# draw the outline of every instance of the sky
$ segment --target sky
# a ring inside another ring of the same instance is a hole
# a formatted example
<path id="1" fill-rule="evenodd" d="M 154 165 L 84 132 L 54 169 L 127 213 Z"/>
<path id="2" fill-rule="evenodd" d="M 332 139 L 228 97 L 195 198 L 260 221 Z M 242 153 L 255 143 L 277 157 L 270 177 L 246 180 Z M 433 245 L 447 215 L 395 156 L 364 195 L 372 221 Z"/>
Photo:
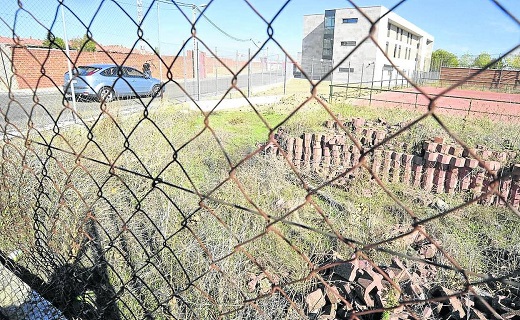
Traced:
<path id="1" fill-rule="evenodd" d="M 190 41 L 193 12 L 197 13 L 197 35 L 200 39 L 199 47 L 201 51 L 215 50 L 220 57 L 234 58 L 237 54 L 246 55 L 249 49 L 255 54 L 261 46 L 260 55 L 276 59 L 281 57 L 280 45 L 295 58 L 300 51 L 303 31 L 303 15 L 323 13 L 327 9 L 352 7 L 352 2 L 345 0 L 217 0 L 195 3 L 211 22 L 205 19 L 186 2 L 174 5 L 171 0 L 141 0 L 143 4 L 143 20 L 142 24 L 143 38 L 154 48 L 165 54 L 175 54 L 184 48 L 191 50 L 194 44 Z M 352 0 L 358 7 L 382 5 L 390 9 L 400 2 L 402 3 L 393 11 L 435 37 L 434 49 L 443 49 L 459 55 L 467 53 L 474 55 L 484 52 L 494 55 L 502 54 L 520 44 L 520 25 L 515 19 L 520 20 L 520 0 L 495 0 L 515 17 L 510 17 L 491 0 Z M 68 39 L 82 36 L 88 28 L 95 40 L 104 45 L 120 45 L 131 47 L 137 43 L 138 28 L 135 23 L 138 15 L 137 0 L 64 0 L 63 20 L 58 0 L 20 0 L 23 9 L 17 6 L 17 1 L 12 0 L 0 7 L 0 36 L 12 36 L 13 31 L 20 37 L 44 38 L 49 28 L 58 37 L 65 38 L 65 31 Z M 266 43 L 270 29 L 278 44 L 271 40 Z"/>

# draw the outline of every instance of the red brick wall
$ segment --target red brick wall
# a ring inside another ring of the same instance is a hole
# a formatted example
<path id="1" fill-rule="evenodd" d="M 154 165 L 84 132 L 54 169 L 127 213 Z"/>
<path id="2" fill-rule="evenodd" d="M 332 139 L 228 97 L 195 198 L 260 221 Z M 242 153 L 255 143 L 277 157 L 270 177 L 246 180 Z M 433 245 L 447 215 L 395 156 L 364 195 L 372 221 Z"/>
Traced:
<path id="1" fill-rule="evenodd" d="M 63 76 L 68 70 L 66 54 L 60 50 L 54 50 L 17 47 L 13 49 L 13 64 L 19 89 L 23 89 L 30 88 L 34 89 L 38 88 L 61 87 L 63 83 Z M 134 53 L 130 54 L 97 52 L 82 52 L 78 55 L 78 51 L 70 51 L 71 59 L 75 65 L 83 65 L 95 63 L 113 63 L 122 64 L 136 68 L 140 70 L 144 62 L 149 59 L 153 61 L 156 68 L 152 68 L 152 76 L 159 78 L 159 58 L 153 54 L 146 54 Z M 182 55 L 173 64 L 174 56 L 162 56 L 164 63 L 163 68 L 163 78 L 165 82 L 168 78 L 168 70 L 171 70 L 171 74 L 174 79 L 184 78 L 184 63 Z M 192 69 L 191 50 L 186 57 L 186 77 L 192 77 Z"/>
<path id="2" fill-rule="evenodd" d="M 68 70 L 66 54 L 62 50 L 35 48 L 13 47 L 13 64 L 19 89 L 30 89 L 56 87 L 60 88 L 63 84 L 63 76 Z M 95 63 L 114 63 L 127 65 L 141 70 L 143 63 L 149 59 L 153 61 L 152 77 L 160 78 L 160 61 L 158 56 L 154 54 L 90 52 L 83 52 L 71 51 L 70 56 L 74 65 L 85 65 Z M 169 75 L 174 79 L 183 79 L 185 74 L 188 79 L 193 78 L 193 72 L 192 51 L 187 51 L 186 57 L 179 56 L 175 61 L 176 56 L 161 56 L 163 60 L 162 73 L 162 78 L 165 82 L 169 79 Z M 224 66 L 214 58 L 201 54 L 201 77 L 205 78 L 208 74 L 214 73 L 218 65 L 220 75 L 230 74 L 224 70 Z M 236 66 L 243 67 L 246 62 L 223 58 L 222 61 L 234 72 Z M 258 61 L 252 64 L 253 71 L 261 66 Z"/>

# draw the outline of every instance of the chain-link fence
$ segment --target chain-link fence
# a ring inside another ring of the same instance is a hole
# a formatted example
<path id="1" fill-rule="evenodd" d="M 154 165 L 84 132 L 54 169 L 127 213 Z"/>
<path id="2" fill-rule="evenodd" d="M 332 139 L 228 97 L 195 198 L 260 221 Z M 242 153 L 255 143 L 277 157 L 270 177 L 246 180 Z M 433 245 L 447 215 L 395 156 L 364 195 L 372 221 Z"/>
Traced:
<path id="1" fill-rule="evenodd" d="M 283 2 L 270 14 L 261 13 L 250 1 L 237 1 L 234 8 L 219 8 L 242 15 L 268 31 L 264 39 L 239 38 L 209 15 L 223 3 L 217 0 L 201 5 L 161 0 L 132 2 L 103 0 L 96 6 L 63 1 L 45 3 L 30 1 L 13 2 L 0 9 L 2 40 L 0 47 L 1 114 L 0 255 L 0 318 L 21 319 L 520 319 L 520 145 L 518 116 L 497 120 L 450 112 L 442 103 L 452 96 L 472 98 L 457 88 L 491 68 L 493 61 L 446 87 L 430 74 L 428 34 L 418 38 L 412 26 L 391 15 L 404 3 L 422 4 L 418 1 L 403 1 L 374 17 L 374 7 L 357 7 L 355 1 L 344 2 L 350 13 L 344 17 L 330 10 L 306 19 L 316 25 L 304 30 L 303 53 L 298 57 L 286 51 L 275 23 L 294 1 Z M 396 78 L 407 89 L 415 88 L 413 109 L 381 99 L 379 106 L 353 105 L 346 99 L 328 99 L 346 87 L 357 97 L 376 101 L 371 89 L 397 91 Z M 353 50 L 335 55 L 329 46 L 340 23 L 365 25 L 356 41 L 342 39 L 335 45 Z M 203 21 L 226 38 L 250 47 L 226 48 L 204 32 Z M 514 94 L 491 92 L 485 88 L 471 91 L 481 98 L 489 94 L 508 94 L 507 112 L 520 114 L 520 102 Z M 518 29 L 520 22 L 497 1 L 491 5 Z M 66 30 L 80 30 L 79 48 L 70 48 Z M 116 43 L 127 29 L 135 30 L 129 46 Z M 88 81 L 95 75 L 112 77 L 108 86 Z M 364 57 L 374 47 L 372 61 L 356 63 L 356 50 Z M 498 105 L 481 106 L 488 114 L 503 113 Z M 497 58 L 511 57 L 520 45 L 512 40 L 511 50 Z M 395 44 L 386 42 L 377 31 L 380 27 Z M 148 62 L 152 77 L 138 72 Z M 182 35 L 180 43 L 168 37 L 175 32 Z M 26 35 L 38 29 L 38 40 Z"/>

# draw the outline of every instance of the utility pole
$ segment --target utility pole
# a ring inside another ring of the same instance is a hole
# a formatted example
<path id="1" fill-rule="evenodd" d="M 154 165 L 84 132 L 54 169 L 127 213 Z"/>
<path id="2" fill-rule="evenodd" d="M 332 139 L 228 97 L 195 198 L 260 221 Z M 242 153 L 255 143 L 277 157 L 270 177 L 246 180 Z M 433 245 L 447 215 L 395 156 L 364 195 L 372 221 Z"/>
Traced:
<path id="1" fill-rule="evenodd" d="M 197 90 L 197 101 L 200 100 L 200 94 L 199 61 L 199 56 L 198 45 L 196 37 L 195 38 L 196 34 L 192 34 L 193 40 L 193 55 L 192 53 L 193 61 L 193 75 L 196 82 Z M 196 4 L 191 4 L 192 12 L 192 27 L 194 31 L 195 29 L 196 15 L 196 10 L 199 10 L 199 8 Z M 202 8 L 206 6 L 206 4 L 204 4 L 199 6 Z"/>
<path id="2" fill-rule="evenodd" d="M 159 66 L 160 80 L 162 84 L 163 80 L 162 63 L 161 56 L 161 48 L 160 41 L 161 43 L 160 28 L 160 17 L 159 2 L 157 2 L 157 11 L 158 33 L 158 40 Z M 161 96 L 162 98 L 162 95 Z"/>
<path id="3" fill-rule="evenodd" d="M 76 115 L 77 111 L 76 106 L 76 100 L 74 86 L 73 74 L 72 72 L 70 54 L 68 40 L 66 29 L 65 21 L 65 17 L 63 8 L 63 4 L 61 4 L 61 13 L 64 32 L 64 39 L 66 50 L 67 59 L 67 63 L 69 75 L 69 84 L 71 88 L 72 99 L 73 105 L 73 112 L 72 114 L 74 122 L 76 122 Z"/>
<path id="4" fill-rule="evenodd" d="M 143 17 L 143 4 L 142 0 L 136 0 L 137 2 L 137 18 L 139 27 L 141 27 L 141 25 Z M 139 40 L 140 44 L 140 47 L 141 53 L 144 53 L 144 44 L 143 44 L 141 39 Z"/>

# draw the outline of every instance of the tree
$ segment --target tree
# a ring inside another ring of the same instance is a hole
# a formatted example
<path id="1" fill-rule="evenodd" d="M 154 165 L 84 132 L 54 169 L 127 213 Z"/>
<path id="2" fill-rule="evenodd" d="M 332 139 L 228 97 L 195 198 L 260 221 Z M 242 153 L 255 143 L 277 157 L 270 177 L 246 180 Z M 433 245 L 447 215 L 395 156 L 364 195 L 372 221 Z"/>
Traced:
<path id="1" fill-rule="evenodd" d="M 491 55 L 486 52 L 482 52 L 476 57 L 473 63 L 474 66 L 477 67 L 482 68 L 489 64 L 492 60 Z"/>
<path id="2" fill-rule="evenodd" d="M 458 60 L 456 55 L 448 51 L 441 49 L 436 49 L 432 54 L 431 63 L 433 71 L 434 70 L 438 70 L 441 66 L 448 67 L 456 67 L 459 65 Z"/>
<path id="3" fill-rule="evenodd" d="M 520 54 L 518 54 L 508 57 L 505 58 L 507 66 L 514 69 L 520 69 Z"/>
<path id="4" fill-rule="evenodd" d="M 50 48 L 61 49 L 63 50 L 65 48 L 65 44 L 64 40 L 58 37 L 55 37 L 53 33 L 49 31 L 48 31 L 46 39 L 44 40 L 42 44 L 45 46 Z"/>
<path id="5" fill-rule="evenodd" d="M 96 49 L 96 43 L 89 39 L 87 35 L 82 36 L 84 37 L 77 37 L 70 40 L 69 42 L 72 49 L 80 50 L 81 49 L 84 51 L 90 52 L 94 52 Z"/>
<path id="6" fill-rule="evenodd" d="M 466 53 L 461 56 L 460 57 L 458 61 L 459 61 L 459 66 L 464 67 L 471 67 L 474 59 L 472 57 L 469 53 Z"/>

